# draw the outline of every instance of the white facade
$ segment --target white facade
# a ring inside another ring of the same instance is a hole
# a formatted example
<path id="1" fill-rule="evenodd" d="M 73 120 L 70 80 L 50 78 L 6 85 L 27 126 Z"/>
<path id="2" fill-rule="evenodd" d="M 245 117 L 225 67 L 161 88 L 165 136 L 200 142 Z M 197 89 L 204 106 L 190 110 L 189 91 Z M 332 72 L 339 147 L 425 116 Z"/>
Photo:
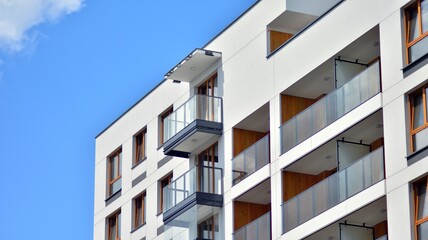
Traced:
<path id="1" fill-rule="evenodd" d="M 215 235 L 208 234 L 210 239 L 250 239 L 250 235 L 243 237 L 236 232 L 257 218 L 268 214 L 270 239 L 373 239 L 385 234 L 392 240 L 416 239 L 414 202 L 415 196 L 414 183 L 426 177 L 428 172 L 428 159 L 424 149 L 413 150 L 411 145 L 412 131 L 410 94 L 428 82 L 427 46 L 420 59 L 407 64 L 406 31 L 406 10 L 418 0 L 343 0 L 308 1 L 290 0 L 261 0 L 203 48 L 194 52 L 167 75 L 167 78 L 96 138 L 94 220 L 94 240 L 109 239 L 109 217 L 119 211 L 121 216 L 120 233 L 122 239 L 168 239 L 173 230 L 164 225 L 164 215 L 160 210 L 160 181 L 172 171 L 172 182 L 194 167 L 201 152 L 217 141 L 218 148 L 214 166 L 222 169 L 222 206 L 204 215 L 220 211 L 215 220 Z M 174 134 L 188 140 L 175 146 L 166 140 L 164 146 L 159 143 L 161 116 L 171 105 L 178 119 L 177 109 L 198 93 L 198 87 L 216 72 L 217 78 L 215 97 L 221 98 L 223 104 L 215 106 L 213 111 L 221 110 L 221 134 L 207 133 L 196 127 L 196 133 L 178 131 Z M 269 134 L 269 160 L 247 151 L 246 166 L 253 166 L 254 161 L 269 162 L 253 170 L 237 171 L 236 162 L 241 156 L 237 146 L 252 145 L 257 140 L 240 138 L 236 129 L 244 129 L 242 136 L 251 136 L 255 132 Z M 109 195 L 109 161 L 111 154 L 121 147 L 121 191 Z M 146 128 L 145 160 L 133 167 L 136 146 L 135 135 Z M 145 224 L 135 229 L 135 204 L 133 199 L 145 191 L 145 208 Z M 275 50 L 270 49 L 274 36 L 270 31 L 282 31 L 294 35 Z M 334 193 L 312 190 L 316 183 L 329 181 L 324 190 L 333 191 L 330 185 L 336 175 L 338 185 Z M 190 148 L 189 157 L 180 157 L 172 150 L 167 157 L 164 152 L 170 145 L 173 150 Z M 296 208 L 287 208 L 289 216 L 300 213 L 295 223 L 284 215 L 284 208 L 295 205 L 290 201 L 296 201 Z M 379 162 L 372 156 L 378 148 L 377 141 L 381 141 L 383 157 Z M 363 164 L 360 176 L 352 170 L 360 163 L 358 159 L 372 159 Z M 303 111 L 290 101 L 311 102 Z M 172 225 L 175 219 L 186 213 L 186 209 L 168 218 Z M 207 230 L 195 218 L 198 234 Z M 359 232 L 359 228 L 374 232 L 368 237 Z M 291 129 L 296 136 L 296 143 L 289 143 Z M 190 239 L 189 230 L 176 239 Z M 284 96 L 295 96 L 297 100 L 290 100 Z M 365 179 L 359 188 L 359 176 Z M 315 205 L 313 212 L 307 212 L 311 205 Z M 320 207 L 324 200 L 329 207 Z M 305 118 L 308 107 L 312 113 Z M 309 191 L 313 191 L 313 195 L 303 196 Z M 377 229 L 387 225 L 387 231 Z M 241 211 L 247 205 L 249 212 Z M 264 234 L 260 226 L 257 233 Z M 258 239 L 265 239 L 266 235 L 260 235 Z M 378 166 L 385 171 L 375 171 Z M 243 179 L 235 177 L 238 172 Z M 357 100 L 353 99 L 358 92 Z"/>

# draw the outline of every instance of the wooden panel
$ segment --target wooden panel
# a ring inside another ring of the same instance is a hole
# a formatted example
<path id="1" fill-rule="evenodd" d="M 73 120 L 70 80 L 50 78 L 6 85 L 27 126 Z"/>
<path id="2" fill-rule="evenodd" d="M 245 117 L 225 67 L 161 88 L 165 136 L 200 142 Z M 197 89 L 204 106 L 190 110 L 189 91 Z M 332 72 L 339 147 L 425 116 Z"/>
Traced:
<path id="1" fill-rule="evenodd" d="M 271 30 L 269 30 L 270 38 L 270 52 L 272 52 L 282 45 L 284 43 L 293 36 L 293 34 L 287 33 Z"/>
<path id="2" fill-rule="evenodd" d="M 387 234 L 388 233 L 387 222 L 388 221 L 384 221 L 379 223 L 374 226 L 374 232 L 375 238 L 378 238 L 383 236 Z"/>
<path id="3" fill-rule="evenodd" d="M 311 99 L 287 95 L 281 95 L 281 123 L 284 123 L 311 105 L 315 102 L 315 100 Z"/>
<path id="4" fill-rule="evenodd" d="M 283 202 L 287 201 L 307 189 L 311 187 L 317 183 L 330 176 L 336 172 L 336 168 L 324 171 L 317 175 L 313 175 L 286 171 L 283 172 Z"/>
<path id="5" fill-rule="evenodd" d="M 285 171 L 283 173 L 283 201 L 285 202 L 312 186 L 318 182 L 318 177 L 319 176 L 300 173 Z"/>
<path id="6" fill-rule="evenodd" d="M 236 201 L 234 201 L 234 231 L 235 231 L 261 216 L 270 211 L 270 204 L 265 205 L 252 203 Z"/>
<path id="7" fill-rule="evenodd" d="M 317 178 L 318 182 L 323 180 L 323 179 L 327 178 L 333 174 L 336 173 L 337 169 L 338 168 L 333 168 L 335 169 L 329 170 L 324 171 L 317 175 Z"/>
<path id="8" fill-rule="evenodd" d="M 237 128 L 233 128 L 233 157 L 237 156 L 237 155 L 262 138 L 268 134 L 266 133 L 259 132 L 247 130 Z"/>
<path id="9" fill-rule="evenodd" d="M 384 138 L 382 137 L 374 141 L 370 144 L 371 146 L 371 151 L 373 151 L 384 145 Z"/>

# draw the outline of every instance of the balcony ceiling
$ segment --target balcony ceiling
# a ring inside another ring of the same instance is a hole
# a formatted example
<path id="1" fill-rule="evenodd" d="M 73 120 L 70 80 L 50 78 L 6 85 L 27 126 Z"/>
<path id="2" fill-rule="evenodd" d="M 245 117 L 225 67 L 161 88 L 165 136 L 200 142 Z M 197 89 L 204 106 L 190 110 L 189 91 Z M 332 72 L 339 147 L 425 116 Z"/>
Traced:
<path id="1" fill-rule="evenodd" d="M 243 129 L 247 130 L 260 132 L 265 133 L 269 131 L 269 104 L 267 103 L 261 107 L 243 120 L 236 125 L 235 124 L 235 128 Z"/>
<path id="2" fill-rule="evenodd" d="M 242 195 L 235 199 L 237 201 L 246 202 L 265 205 L 270 203 L 271 202 L 270 179 L 267 179 L 250 190 Z"/>
<path id="3" fill-rule="evenodd" d="M 176 80 L 180 81 L 189 82 L 198 76 L 212 65 L 219 59 L 221 58 L 222 54 L 219 52 L 211 51 L 203 49 L 196 49 L 184 59 L 166 74 L 164 78 L 169 79 Z"/>

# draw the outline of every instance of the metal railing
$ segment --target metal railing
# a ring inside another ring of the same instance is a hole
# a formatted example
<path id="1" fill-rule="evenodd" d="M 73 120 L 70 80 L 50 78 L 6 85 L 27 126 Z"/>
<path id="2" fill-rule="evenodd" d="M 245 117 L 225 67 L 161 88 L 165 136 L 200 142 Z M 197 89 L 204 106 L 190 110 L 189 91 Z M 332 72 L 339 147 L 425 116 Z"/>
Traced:
<path id="1" fill-rule="evenodd" d="M 283 234 L 287 232 L 308 220 L 327 210 L 367 188 L 384 179 L 384 167 L 383 146 L 358 160 L 353 164 L 321 181 L 282 204 Z"/>
<path id="2" fill-rule="evenodd" d="M 163 196 L 164 212 L 170 209 L 196 192 L 200 192 L 216 194 L 220 195 L 223 193 L 222 170 L 221 168 L 216 168 L 205 166 L 196 166 L 188 171 L 184 174 L 179 177 L 163 188 Z"/>
<path id="3" fill-rule="evenodd" d="M 250 175 L 266 165 L 270 162 L 269 145 L 269 134 L 264 137 L 246 149 L 235 157 L 232 161 L 232 184 L 234 185 L 241 181 Z"/>
<path id="4" fill-rule="evenodd" d="M 218 97 L 215 97 L 203 95 L 196 95 L 192 97 L 179 107 L 172 113 L 164 119 L 164 141 L 166 141 L 175 135 L 181 130 L 197 119 L 202 120 L 222 123 L 222 99 Z"/>
<path id="5" fill-rule="evenodd" d="M 307 108 L 286 122 L 280 127 L 281 141 L 281 155 L 295 146 L 338 119 L 375 95 L 380 92 L 380 74 L 379 61 L 377 61 L 341 87 L 336 89 Z"/>
<path id="6" fill-rule="evenodd" d="M 271 235 L 270 226 L 271 225 L 270 218 L 270 210 L 269 212 L 265 214 L 241 228 L 233 233 L 233 240 L 267 240 L 271 239 Z"/>

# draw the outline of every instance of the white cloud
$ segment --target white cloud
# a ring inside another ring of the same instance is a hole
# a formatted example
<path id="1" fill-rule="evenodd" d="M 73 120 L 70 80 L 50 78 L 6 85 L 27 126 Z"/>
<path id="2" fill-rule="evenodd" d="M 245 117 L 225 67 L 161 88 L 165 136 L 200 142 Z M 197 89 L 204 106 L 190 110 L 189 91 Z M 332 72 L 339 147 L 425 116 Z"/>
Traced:
<path id="1" fill-rule="evenodd" d="M 0 0 L 0 50 L 5 50 L 11 52 L 16 52 L 21 50 L 27 42 L 31 41 L 30 33 L 33 27 L 44 22 L 50 22 L 55 21 L 64 15 L 66 15 L 79 10 L 82 6 L 84 0 Z"/>

